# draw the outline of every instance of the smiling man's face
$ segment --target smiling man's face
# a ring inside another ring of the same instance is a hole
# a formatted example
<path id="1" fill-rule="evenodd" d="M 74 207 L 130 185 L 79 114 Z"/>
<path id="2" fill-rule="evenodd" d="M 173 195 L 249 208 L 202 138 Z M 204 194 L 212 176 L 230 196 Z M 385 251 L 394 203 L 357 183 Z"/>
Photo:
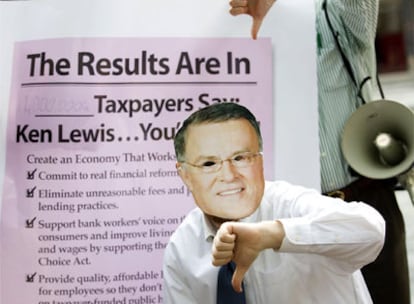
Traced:
<path id="1" fill-rule="evenodd" d="M 185 162 L 177 164 L 181 178 L 190 190 L 199 208 L 206 214 L 211 217 L 214 222 L 219 223 L 224 220 L 237 220 L 248 216 L 256 210 L 260 203 L 264 190 L 263 160 L 261 156 L 254 157 L 250 165 L 242 168 L 235 167 L 230 161 L 224 161 L 221 168 L 216 172 L 207 173 L 197 166 L 231 158 L 241 153 L 249 152 L 254 153 L 259 152 L 259 141 L 254 129 L 246 119 L 235 119 L 224 122 L 214 123 L 206 123 L 190 126 L 186 135 Z"/>

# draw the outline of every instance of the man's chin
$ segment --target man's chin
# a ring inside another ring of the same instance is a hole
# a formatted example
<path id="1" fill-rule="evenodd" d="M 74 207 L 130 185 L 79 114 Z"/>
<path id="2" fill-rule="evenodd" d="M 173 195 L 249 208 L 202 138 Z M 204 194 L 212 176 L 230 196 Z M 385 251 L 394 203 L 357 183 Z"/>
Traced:
<path id="1" fill-rule="evenodd" d="M 250 215 L 248 214 L 243 216 L 243 215 L 234 216 L 224 217 L 215 216 L 207 214 L 206 215 L 206 216 L 211 222 L 215 227 L 218 227 L 225 222 L 233 221 L 237 221 Z"/>
<path id="2" fill-rule="evenodd" d="M 225 222 L 232 221 L 236 221 L 239 219 L 235 219 L 225 218 L 219 217 L 206 214 L 207 217 L 211 222 L 214 226 L 218 227 Z"/>

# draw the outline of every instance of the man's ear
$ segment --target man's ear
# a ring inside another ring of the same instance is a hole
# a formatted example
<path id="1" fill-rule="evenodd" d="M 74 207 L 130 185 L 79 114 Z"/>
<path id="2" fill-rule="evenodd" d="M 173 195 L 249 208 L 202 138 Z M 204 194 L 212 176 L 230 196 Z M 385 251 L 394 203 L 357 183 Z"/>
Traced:
<path id="1" fill-rule="evenodd" d="M 180 177 L 189 190 L 191 191 L 191 179 L 187 170 L 184 169 L 182 163 L 177 162 L 176 164 L 176 168 Z"/>

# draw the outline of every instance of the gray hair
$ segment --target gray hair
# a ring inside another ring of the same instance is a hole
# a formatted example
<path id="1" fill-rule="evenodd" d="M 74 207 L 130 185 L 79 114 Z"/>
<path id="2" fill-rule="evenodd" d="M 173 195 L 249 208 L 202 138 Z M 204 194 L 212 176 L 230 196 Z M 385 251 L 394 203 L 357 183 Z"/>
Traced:
<path id="1" fill-rule="evenodd" d="M 235 103 L 217 103 L 201 109 L 193 113 L 184 121 L 182 126 L 178 131 L 174 139 L 174 146 L 176 157 L 179 162 L 185 160 L 185 152 L 186 144 L 185 140 L 187 131 L 189 126 L 205 123 L 213 123 L 224 122 L 229 120 L 246 119 L 254 129 L 258 138 L 260 151 L 262 151 L 263 143 L 259 123 L 251 112 L 245 107 Z"/>

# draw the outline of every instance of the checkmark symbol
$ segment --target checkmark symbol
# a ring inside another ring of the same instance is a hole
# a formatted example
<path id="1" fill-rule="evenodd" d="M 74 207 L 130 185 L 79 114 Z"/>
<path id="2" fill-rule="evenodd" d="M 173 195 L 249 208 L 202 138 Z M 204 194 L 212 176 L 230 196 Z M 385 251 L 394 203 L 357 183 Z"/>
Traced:
<path id="1" fill-rule="evenodd" d="M 37 187 L 36 186 L 30 189 L 26 189 L 26 195 L 29 199 L 30 198 L 34 197 L 34 193 Z"/>
<path id="2" fill-rule="evenodd" d="M 34 227 L 34 223 L 36 219 L 36 217 L 34 217 L 34 218 L 30 220 L 28 218 L 26 221 L 26 228 L 32 228 Z"/>
<path id="3" fill-rule="evenodd" d="M 34 279 L 37 273 L 36 272 L 32 274 L 27 274 L 26 277 L 26 282 L 31 283 L 35 282 L 34 281 Z"/>
<path id="4" fill-rule="evenodd" d="M 27 179 L 29 180 L 33 180 L 35 176 L 35 174 L 37 170 L 37 168 L 32 171 L 27 171 Z"/>

